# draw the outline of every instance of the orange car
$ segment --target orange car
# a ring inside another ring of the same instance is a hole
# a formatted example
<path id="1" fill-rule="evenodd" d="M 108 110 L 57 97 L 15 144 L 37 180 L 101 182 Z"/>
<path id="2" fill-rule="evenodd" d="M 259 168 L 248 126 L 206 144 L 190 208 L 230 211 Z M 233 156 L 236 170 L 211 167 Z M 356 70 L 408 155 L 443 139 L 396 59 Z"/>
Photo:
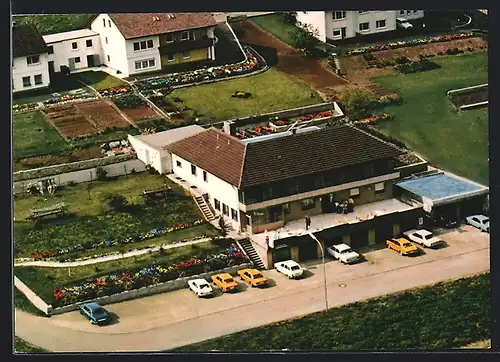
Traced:
<path id="1" fill-rule="evenodd" d="M 387 247 L 394 250 L 399 252 L 402 255 L 408 255 L 417 253 L 419 249 L 405 238 L 393 238 L 386 241 L 386 243 Z"/>
<path id="2" fill-rule="evenodd" d="M 211 277 L 214 284 L 217 286 L 224 292 L 235 290 L 239 287 L 239 285 L 233 278 L 230 274 L 226 273 L 222 273 L 220 274 L 214 275 Z"/>
<path id="3" fill-rule="evenodd" d="M 265 285 L 267 282 L 267 280 L 258 270 L 254 269 L 243 269 L 238 271 L 238 273 L 242 280 L 243 280 L 249 283 L 253 287 Z"/>

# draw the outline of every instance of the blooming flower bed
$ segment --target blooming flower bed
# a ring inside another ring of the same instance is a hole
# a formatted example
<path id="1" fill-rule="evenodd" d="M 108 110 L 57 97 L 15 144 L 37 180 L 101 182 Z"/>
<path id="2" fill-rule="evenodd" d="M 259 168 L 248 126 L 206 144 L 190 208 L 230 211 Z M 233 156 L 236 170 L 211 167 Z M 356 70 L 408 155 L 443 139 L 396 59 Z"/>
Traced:
<path id="1" fill-rule="evenodd" d="M 117 95 L 124 94 L 128 93 L 132 91 L 131 87 L 127 86 L 123 86 L 119 87 L 116 87 L 104 89 L 99 91 L 100 96 L 109 97 Z"/>
<path id="2" fill-rule="evenodd" d="M 393 118 L 394 117 L 390 114 L 384 113 L 384 114 L 366 118 L 359 120 L 358 123 L 362 123 L 366 124 L 369 123 L 373 123 L 382 120 L 389 120 Z"/>
<path id="3" fill-rule="evenodd" d="M 41 106 L 37 103 L 27 103 L 25 104 L 14 104 L 12 108 L 13 109 L 13 113 L 19 113 L 27 111 L 32 111 L 40 107 Z"/>
<path id="4" fill-rule="evenodd" d="M 43 102 L 44 104 L 48 105 L 52 105 L 68 103 L 68 102 L 80 99 L 95 99 L 96 97 L 87 93 L 82 93 L 84 94 L 77 94 L 67 95 L 56 97 L 51 98 Z"/>
<path id="5" fill-rule="evenodd" d="M 245 74 L 254 71 L 260 66 L 256 56 L 247 48 L 245 48 L 247 57 L 248 59 L 243 62 L 235 64 L 213 67 L 199 69 L 194 71 L 190 71 L 172 74 L 160 77 L 146 79 L 137 81 L 135 84 L 141 91 L 146 90 L 168 88 L 174 86 L 200 82 L 202 81 L 218 79 Z"/>
<path id="6" fill-rule="evenodd" d="M 423 58 L 418 61 L 409 62 L 401 64 L 395 65 L 395 69 L 404 74 L 407 74 L 420 72 L 424 71 L 437 69 L 441 68 L 439 64 L 430 61 L 427 59 Z"/>
<path id="7" fill-rule="evenodd" d="M 102 296 L 115 294 L 128 290 L 135 289 L 177 279 L 178 278 L 208 272 L 249 262 L 248 258 L 239 247 L 236 243 L 232 243 L 230 247 L 218 254 L 210 255 L 202 259 L 196 258 L 192 258 L 181 261 L 177 264 L 161 265 L 154 265 L 133 271 L 129 271 L 125 273 L 118 273 L 91 278 L 77 284 L 61 287 L 54 288 L 54 295 L 56 302 L 52 304 L 57 307 L 87 300 Z"/>
<path id="8" fill-rule="evenodd" d="M 399 48 L 408 47 L 425 44 L 440 42 L 444 42 L 448 41 L 473 37 L 475 33 L 469 32 L 470 33 L 450 34 L 442 35 L 431 37 L 427 37 L 402 41 L 392 42 L 385 44 L 381 44 L 364 47 L 347 51 L 344 55 L 356 55 L 366 53 Z"/>
<path id="9" fill-rule="evenodd" d="M 299 117 L 300 121 L 308 121 L 314 119 L 325 118 L 333 116 L 334 113 L 330 111 L 322 111 L 324 112 L 314 113 L 306 115 Z"/>
<path id="10" fill-rule="evenodd" d="M 89 243 L 79 244 L 61 249 L 57 251 L 39 252 L 34 252 L 31 256 L 35 261 L 48 259 L 56 256 L 68 254 L 74 252 L 108 247 L 129 244 L 161 236 L 174 231 L 196 226 L 204 222 L 203 220 L 198 220 L 191 223 L 185 223 L 173 224 L 171 227 L 163 229 L 154 229 L 146 233 L 138 235 L 121 240 L 106 240 L 99 243 Z"/>

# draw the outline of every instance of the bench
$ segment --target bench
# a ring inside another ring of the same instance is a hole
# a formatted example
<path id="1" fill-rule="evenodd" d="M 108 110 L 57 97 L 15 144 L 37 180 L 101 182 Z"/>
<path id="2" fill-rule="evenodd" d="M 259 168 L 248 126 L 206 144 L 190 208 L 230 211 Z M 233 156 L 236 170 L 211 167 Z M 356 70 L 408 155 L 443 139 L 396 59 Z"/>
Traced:
<path id="1" fill-rule="evenodd" d="M 173 193 L 172 187 L 164 186 L 163 187 L 156 189 L 148 190 L 144 190 L 141 196 L 147 200 L 152 200 L 164 198 Z"/>
<path id="2" fill-rule="evenodd" d="M 68 206 L 63 203 L 59 203 L 45 208 L 37 209 L 33 209 L 35 208 L 30 209 L 30 216 L 27 218 L 30 219 L 35 220 L 41 218 L 53 215 L 57 215 L 66 214 L 68 210 Z"/>

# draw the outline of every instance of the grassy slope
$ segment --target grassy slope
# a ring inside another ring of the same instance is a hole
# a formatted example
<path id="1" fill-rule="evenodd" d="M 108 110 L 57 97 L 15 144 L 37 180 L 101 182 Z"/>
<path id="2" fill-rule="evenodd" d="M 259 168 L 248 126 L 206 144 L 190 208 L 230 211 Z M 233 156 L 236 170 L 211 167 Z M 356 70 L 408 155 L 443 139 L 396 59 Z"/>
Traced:
<path id="1" fill-rule="evenodd" d="M 430 349 L 454 348 L 491 337 L 490 294 L 490 274 L 481 275 L 449 282 L 439 283 L 431 287 L 406 291 L 396 294 L 356 303 L 296 319 L 281 322 L 253 329 L 179 348 L 174 351 L 258 351 L 287 349 L 306 351 L 337 350 Z"/>
<path id="2" fill-rule="evenodd" d="M 54 128 L 48 123 L 40 112 L 34 112 L 13 115 L 13 149 L 15 158 L 21 158 L 30 156 L 61 152 L 67 148 L 67 144 Z"/>
<path id="3" fill-rule="evenodd" d="M 76 74 L 76 76 L 79 80 L 91 86 L 97 90 L 101 90 L 109 88 L 117 87 L 126 85 L 126 83 L 119 79 L 105 72 L 97 71 L 89 71 L 80 73 Z"/>
<path id="4" fill-rule="evenodd" d="M 281 14 L 271 14 L 252 18 L 251 21 L 263 29 L 272 34 L 282 41 L 292 46 L 292 38 L 293 34 L 297 31 L 297 27 L 295 26 L 284 23 L 283 18 Z"/>
<path id="5" fill-rule="evenodd" d="M 36 353 L 50 353 L 50 351 L 44 349 L 31 344 L 20 338 L 16 336 L 15 335 L 14 346 L 15 353 L 27 353 L 31 354 Z"/>
<path id="6" fill-rule="evenodd" d="M 21 23 L 35 23 L 42 35 L 63 32 L 85 28 L 90 25 L 90 20 L 94 14 L 53 14 L 51 15 L 16 15 L 13 17 L 13 21 Z"/>
<path id="7" fill-rule="evenodd" d="M 194 116 L 199 117 L 204 121 L 220 121 L 234 118 L 254 115 L 313 104 L 321 102 L 320 98 L 314 93 L 310 87 L 278 70 L 271 69 L 261 74 L 234 80 L 192 87 L 178 89 L 171 93 L 169 98 L 176 97 L 180 98 L 186 106 L 197 112 Z M 251 92 L 253 96 L 248 99 L 240 99 L 230 97 L 237 91 Z"/>
<path id="8" fill-rule="evenodd" d="M 377 126 L 381 131 L 402 140 L 411 148 L 420 153 L 432 163 L 456 173 L 487 185 L 488 181 L 488 112 L 486 108 L 467 111 L 456 113 L 445 95 L 448 90 L 480 84 L 488 82 L 488 64 L 487 53 L 477 53 L 472 55 L 440 58 L 435 60 L 441 65 L 441 69 L 409 75 L 398 75 L 373 79 L 385 87 L 400 93 L 405 101 L 404 105 L 388 107 L 385 111 L 394 114 L 394 121 L 383 123 Z"/>

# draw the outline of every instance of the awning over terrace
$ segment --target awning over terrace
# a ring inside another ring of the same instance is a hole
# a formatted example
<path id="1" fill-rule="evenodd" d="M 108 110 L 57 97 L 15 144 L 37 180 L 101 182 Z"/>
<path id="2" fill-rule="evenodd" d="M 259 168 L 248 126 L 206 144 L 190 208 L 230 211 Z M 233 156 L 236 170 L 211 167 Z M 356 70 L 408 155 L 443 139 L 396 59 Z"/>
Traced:
<path id="1" fill-rule="evenodd" d="M 485 186 L 455 175 L 443 172 L 436 172 L 438 173 L 426 174 L 419 176 L 413 176 L 394 184 L 424 204 L 424 209 L 429 212 L 433 206 L 437 206 L 461 201 L 472 198 L 476 196 L 485 195 L 489 193 L 489 188 Z"/>

